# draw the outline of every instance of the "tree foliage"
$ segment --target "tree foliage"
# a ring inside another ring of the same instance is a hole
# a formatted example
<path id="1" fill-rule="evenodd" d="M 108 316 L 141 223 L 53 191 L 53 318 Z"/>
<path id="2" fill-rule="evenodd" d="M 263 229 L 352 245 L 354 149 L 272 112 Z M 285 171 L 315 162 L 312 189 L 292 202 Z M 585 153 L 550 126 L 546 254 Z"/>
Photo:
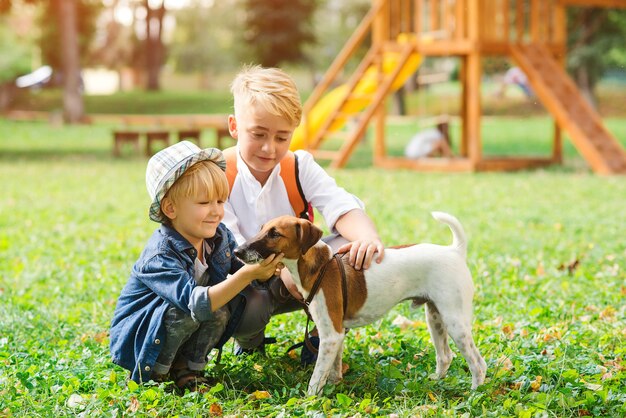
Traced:
<path id="1" fill-rule="evenodd" d="M 243 19 L 240 13 L 233 12 L 237 5 L 235 0 L 223 0 L 207 6 L 200 1 L 193 3 L 188 7 L 175 12 L 176 28 L 173 41 L 169 47 L 169 57 L 175 69 L 184 73 L 199 72 L 204 73 L 211 72 L 228 71 L 238 67 L 240 58 L 245 56 L 246 45 L 242 42 L 237 28 L 241 27 Z"/>
<path id="2" fill-rule="evenodd" d="M 626 45 L 624 41 L 626 37 L 626 10 L 621 10 L 602 8 L 590 8 L 568 8 L 568 69 L 583 92 L 591 102 L 595 102 L 594 96 L 594 89 L 597 83 L 608 69 L 617 67 L 626 68 Z"/>
<path id="3" fill-rule="evenodd" d="M 0 16 L 0 50 L 2 53 L 0 56 L 0 83 L 12 80 L 16 77 L 24 74 L 30 71 L 30 49 L 29 45 L 19 38 L 11 29 L 5 20 L 8 18 Z"/>
<path id="4" fill-rule="evenodd" d="M 63 46 L 61 40 L 60 24 L 61 20 L 59 14 L 60 12 L 56 6 L 56 2 L 50 1 L 41 2 L 43 7 L 42 12 L 38 20 L 41 30 L 41 36 L 39 41 L 41 48 L 43 62 L 58 70 L 62 69 L 62 52 Z M 74 2 L 76 6 L 79 53 L 83 65 L 90 63 L 90 47 L 96 32 L 96 21 L 102 9 L 102 2 L 97 0 L 81 0 Z"/>
<path id="5" fill-rule="evenodd" d="M 245 0 L 246 14 L 246 27 L 244 33 L 244 38 L 250 45 L 256 58 L 261 65 L 271 67 L 286 62 L 303 62 L 306 58 L 303 51 L 304 45 L 315 41 L 312 23 L 313 14 L 317 6 L 315 1 L 311 0 Z"/>

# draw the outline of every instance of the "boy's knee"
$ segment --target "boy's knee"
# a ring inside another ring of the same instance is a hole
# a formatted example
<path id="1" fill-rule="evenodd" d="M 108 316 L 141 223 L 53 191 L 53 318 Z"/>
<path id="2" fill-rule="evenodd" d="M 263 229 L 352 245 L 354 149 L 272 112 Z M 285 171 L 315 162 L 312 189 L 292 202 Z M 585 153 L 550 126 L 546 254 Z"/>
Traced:
<path id="1" fill-rule="evenodd" d="M 230 319 L 230 311 L 226 305 L 212 312 L 212 316 L 205 322 L 213 323 L 215 326 L 221 326 L 225 327 Z"/>
<path id="2" fill-rule="evenodd" d="M 164 318 L 164 324 L 168 335 L 174 335 L 183 337 L 191 334 L 199 328 L 200 324 L 194 320 L 190 315 L 179 309 L 172 306 L 167 311 Z"/>

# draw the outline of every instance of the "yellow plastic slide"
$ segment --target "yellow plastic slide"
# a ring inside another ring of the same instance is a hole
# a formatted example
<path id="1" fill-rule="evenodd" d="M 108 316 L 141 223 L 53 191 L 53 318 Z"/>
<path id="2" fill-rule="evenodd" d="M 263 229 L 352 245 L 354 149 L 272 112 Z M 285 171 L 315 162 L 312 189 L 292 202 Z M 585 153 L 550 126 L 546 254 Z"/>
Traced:
<path id="1" fill-rule="evenodd" d="M 347 100 L 340 113 L 348 115 L 356 114 L 362 111 L 369 103 L 378 86 L 377 68 L 370 67 L 355 87 L 355 95 L 364 97 Z M 348 93 L 348 86 L 343 84 L 328 92 L 313 108 L 308 117 L 308 127 L 310 132 L 315 132 L 343 100 Z M 421 55 L 414 53 L 409 57 L 392 86 L 392 91 L 398 90 L 417 69 L 423 60 Z M 388 74 L 394 71 L 400 58 L 400 54 L 396 52 L 387 52 L 383 57 L 383 71 Z M 289 149 L 294 150 L 306 148 L 304 140 L 304 125 L 302 122 L 294 132 Z M 345 117 L 337 120 L 330 126 L 330 132 L 338 130 L 346 123 Z"/>

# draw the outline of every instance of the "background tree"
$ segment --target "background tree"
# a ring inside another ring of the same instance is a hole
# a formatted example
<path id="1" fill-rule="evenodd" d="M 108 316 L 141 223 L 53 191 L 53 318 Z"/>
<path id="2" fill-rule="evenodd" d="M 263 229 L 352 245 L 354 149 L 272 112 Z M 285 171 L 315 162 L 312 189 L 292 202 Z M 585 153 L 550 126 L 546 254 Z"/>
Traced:
<path id="1" fill-rule="evenodd" d="M 246 18 L 244 37 L 251 47 L 255 58 L 261 65 L 269 67 L 277 66 L 282 63 L 287 62 L 295 63 L 305 61 L 304 45 L 315 41 L 312 25 L 313 14 L 317 5 L 315 0 L 245 0 Z"/>
<path id="2" fill-rule="evenodd" d="M 568 56 L 567 65 L 569 70 L 583 94 L 592 105 L 596 105 L 595 87 L 607 70 L 613 67 L 625 67 L 626 61 L 626 10 L 621 10 L 602 8 L 568 8 Z"/>
<path id="3" fill-rule="evenodd" d="M 53 0 L 45 3 L 45 9 L 41 19 L 41 25 L 47 29 L 43 31 L 41 40 L 42 52 L 45 62 L 49 63 L 57 73 L 61 75 L 61 83 L 63 87 L 63 114 L 65 122 L 76 123 L 84 119 L 84 103 L 82 93 L 83 88 L 81 74 L 81 57 L 86 57 L 86 52 L 95 31 L 95 20 L 99 11 L 99 3 L 95 1 L 83 0 Z M 54 16 L 53 20 L 49 20 L 49 16 Z M 52 24 L 46 25 L 47 20 Z"/>
<path id="4" fill-rule="evenodd" d="M 134 25 L 125 25 L 121 23 L 116 19 L 115 15 L 119 0 L 113 0 L 101 16 L 103 22 L 102 27 L 103 35 L 98 43 L 93 46 L 93 50 L 91 56 L 94 62 L 118 72 L 120 82 L 119 89 L 123 89 L 122 79 L 123 79 L 122 69 L 131 67 L 134 71 L 133 75 L 144 70 L 138 66 L 139 61 L 134 59 L 140 49 L 140 43 L 134 30 Z M 131 12 L 134 17 L 137 5 L 133 5 Z"/>
<path id="5" fill-rule="evenodd" d="M 160 72 L 165 59 L 165 48 L 163 42 L 163 22 L 166 11 L 165 4 L 165 0 L 144 0 L 144 5 L 146 12 L 146 20 L 145 59 L 147 77 L 146 90 L 160 90 Z"/>
<path id="6" fill-rule="evenodd" d="M 96 10 L 101 3 L 95 0 L 0 0 L 0 12 L 8 12 L 18 3 L 27 3 L 41 5 L 43 12 L 39 21 L 42 30 L 40 41 L 44 63 L 51 65 L 56 72 L 62 75 L 64 119 L 71 124 L 84 119 L 84 108 L 80 75 L 81 65 L 81 44 L 84 52 L 89 42 L 89 36 L 94 34 Z"/>
<path id="7" fill-rule="evenodd" d="M 197 0 L 185 8 L 173 12 L 176 20 L 176 25 L 172 42 L 168 48 L 169 60 L 177 72 L 186 73 L 199 73 L 203 75 L 203 87 L 209 87 L 211 75 L 222 72 L 231 72 L 240 66 L 239 58 L 249 56 L 249 49 L 245 42 L 241 42 L 241 36 L 237 29 L 243 27 L 242 5 L 235 0 L 225 0 L 214 2 L 208 6 L 201 0 Z"/>
<path id="8" fill-rule="evenodd" d="M 0 60 L 0 111 L 5 110 L 10 104 L 16 92 L 16 89 L 14 81 L 16 77 L 30 72 L 31 63 L 30 59 L 30 55 L 32 39 L 25 39 L 27 34 L 16 33 L 16 28 L 12 26 L 8 16 L 0 16 L 0 51 L 2 51 L 2 57 Z"/>

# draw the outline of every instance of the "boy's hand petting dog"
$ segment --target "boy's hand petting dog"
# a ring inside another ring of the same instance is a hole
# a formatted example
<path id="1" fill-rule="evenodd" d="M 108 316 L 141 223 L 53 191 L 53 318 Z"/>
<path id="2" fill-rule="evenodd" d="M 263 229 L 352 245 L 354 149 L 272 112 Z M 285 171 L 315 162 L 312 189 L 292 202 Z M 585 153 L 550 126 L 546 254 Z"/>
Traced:
<path id="1" fill-rule="evenodd" d="M 375 238 L 373 239 L 365 239 L 353 241 L 342 245 L 337 251 L 337 253 L 344 253 L 349 251 L 349 264 L 357 270 L 368 269 L 370 266 L 375 254 L 378 253 L 378 257 L 376 258 L 376 262 L 379 263 L 384 259 L 384 248 L 383 244 L 379 238 Z"/>
<path id="2" fill-rule="evenodd" d="M 260 282 L 265 282 L 277 274 L 279 274 L 284 265 L 282 260 L 285 254 L 281 253 L 279 254 L 272 254 L 265 259 L 256 264 L 245 264 L 241 269 L 253 280 L 255 279 Z"/>

